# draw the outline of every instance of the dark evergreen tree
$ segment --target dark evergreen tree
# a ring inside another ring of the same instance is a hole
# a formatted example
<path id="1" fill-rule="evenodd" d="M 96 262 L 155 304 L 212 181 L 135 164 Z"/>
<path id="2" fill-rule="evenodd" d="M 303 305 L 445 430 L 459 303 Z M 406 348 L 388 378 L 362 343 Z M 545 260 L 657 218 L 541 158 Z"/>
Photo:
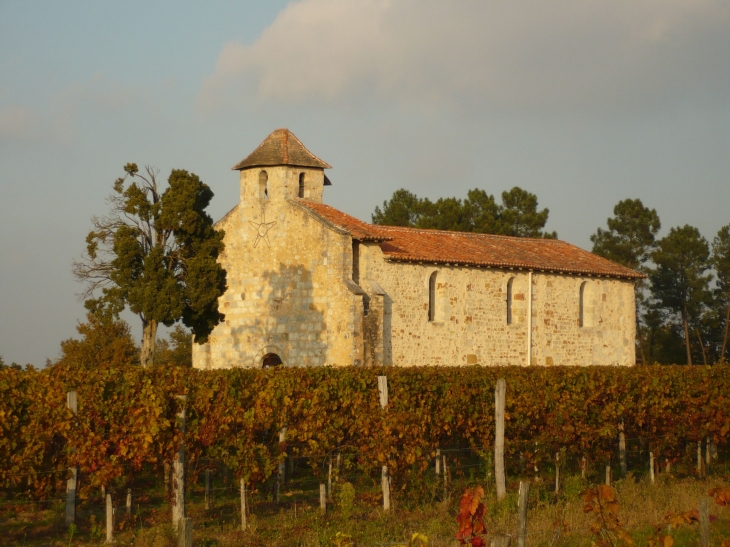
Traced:
<path id="1" fill-rule="evenodd" d="M 712 262 L 717 275 L 716 300 L 716 306 L 719 310 L 724 308 L 724 313 L 717 313 L 721 318 L 724 314 L 724 319 L 721 320 L 723 333 L 721 347 L 719 351 L 719 360 L 726 363 L 728 356 L 728 334 L 730 330 L 730 224 L 721 228 L 713 241 L 712 248 Z"/>
<path id="2" fill-rule="evenodd" d="M 652 257 L 657 268 L 650 273 L 651 289 L 656 307 L 678 316 L 681 320 L 686 352 L 687 364 L 692 365 L 691 344 L 691 331 L 697 329 L 703 311 L 710 299 L 709 283 L 713 275 L 706 273 L 710 266 L 710 257 L 709 244 L 696 228 L 687 225 L 679 228 L 672 228 L 666 237 L 658 241 Z"/>
<path id="3" fill-rule="evenodd" d="M 546 208 L 540 211 L 537 210 L 538 204 L 537 196 L 518 187 L 514 187 L 509 191 L 502 192 L 501 233 L 512 236 L 542 238 L 557 238 L 557 232 L 547 232 L 543 230 L 548 220 L 549 210 Z"/>
<path id="4" fill-rule="evenodd" d="M 389 201 L 384 201 L 382 211 L 377 205 L 372 216 L 372 223 L 381 225 L 411 227 L 417 226 L 421 215 L 421 210 L 422 200 L 412 193 L 404 189 L 400 189 L 395 191 Z"/>
<path id="5" fill-rule="evenodd" d="M 169 326 L 180 320 L 191 329 L 198 343 L 204 343 L 211 331 L 224 317 L 218 310 L 218 299 L 226 290 L 226 274 L 216 260 L 223 249 L 223 231 L 213 229 L 212 219 L 205 211 L 213 196 L 212 190 L 195 175 L 183 170 L 173 170 L 169 176 L 167 189 L 161 192 L 156 179 L 157 171 L 147 167 L 144 174 L 140 174 L 136 164 L 127 164 L 124 168 L 126 175 L 114 182 L 114 193 L 109 199 L 111 211 L 108 216 L 92 219 L 94 228 L 87 237 L 87 258 L 74 264 L 75 277 L 86 284 L 87 309 L 95 313 L 104 310 L 116 315 L 128 306 L 132 312 L 139 315 L 143 325 L 143 335 L 140 360 L 143 367 L 152 364 L 158 323 Z"/>

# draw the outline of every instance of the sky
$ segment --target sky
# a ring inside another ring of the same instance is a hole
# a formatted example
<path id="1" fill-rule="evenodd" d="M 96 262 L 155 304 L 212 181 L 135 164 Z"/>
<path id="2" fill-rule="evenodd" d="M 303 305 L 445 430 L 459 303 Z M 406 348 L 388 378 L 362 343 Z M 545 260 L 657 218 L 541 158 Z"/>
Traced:
<path id="1" fill-rule="evenodd" d="M 106 198 L 126 162 L 155 166 L 166 177 L 174 167 L 197 173 L 215 191 L 210 213 L 217 220 L 238 202 L 238 176 L 230 167 L 249 154 L 274 129 L 287 126 L 315 154 L 332 165 L 324 201 L 367 222 L 374 209 L 401 187 L 425 197 L 465 197 L 468 189 L 481 188 L 496 196 L 516 185 L 534 193 L 550 213 L 547 228 L 569 242 L 590 250 L 590 237 L 623 198 L 638 198 L 660 214 L 663 235 L 673 226 L 694 225 L 709 241 L 730 219 L 730 3 L 725 0 L 500 0 L 380 0 L 60 2 L 0 1 L 0 354 L 6 362 L 42 364 L 60 356 L 60 341 L 77 335 L 75 327 L 86 315 L 70 265 L 83 254 L 91 217 L 107 212 Z M 136 337 L 142 337 L 138 318 L 126 313 Z"/>

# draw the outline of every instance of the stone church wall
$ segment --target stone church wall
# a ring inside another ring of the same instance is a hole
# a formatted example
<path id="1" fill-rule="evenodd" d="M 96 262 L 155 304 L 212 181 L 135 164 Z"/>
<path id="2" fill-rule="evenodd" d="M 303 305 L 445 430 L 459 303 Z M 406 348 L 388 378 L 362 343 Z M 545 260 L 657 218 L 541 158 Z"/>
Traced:
<path id="1" fill-rule="evenodd" d="M 461 365 L 478 363 L 488 365 L 527 365 L 527 324 L 528 272 L 518 271 L 385 261 L 377 243 L 361 246 L 359 269 L 363 287 L 371 300 L 372 317 L 365 317 L 366 359 L 376 363 L 380 354 L 383 363 L 400 366 L 419 365 Z M 532 365 L 634 365 L 635 309 L 633 281 L 534 272 L 532 276 Z M 434 321 L 429 321 L 429 279 L 436 272 Z M 507 285 L 512 277 L 512 323 L 507 325 Z M 579 297 L 584 282 L 584 326 L 579 325 Z M 382 349 L 366 347 L 377 339 L 376 329 L 382 329 Z M 380 296 L 369 286 L 372 279 L 381 290 Z"/>

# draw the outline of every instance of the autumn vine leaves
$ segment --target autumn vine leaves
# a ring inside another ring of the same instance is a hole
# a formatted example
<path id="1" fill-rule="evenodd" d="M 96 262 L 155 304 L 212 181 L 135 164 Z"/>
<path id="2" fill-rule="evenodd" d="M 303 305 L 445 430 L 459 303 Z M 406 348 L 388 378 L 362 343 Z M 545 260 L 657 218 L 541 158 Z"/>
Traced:
<path id="1" fill-rule="evenodd" d="M 536 466 L 554 465 L 554 453 L 565 449 L 565 458 L 601 465 L 616 448 L 618 423 L 623 420 L 627 437 L 639 440 L 658 457 L 672 462 L 684 454 L 686 443 L 710 437 L 716 445 L 726 444 L 730 430 L 730 375 L 727 367 L 535 368 L 295 368 L 261 370 L 243 369 L 200 371 L 175 367 L 150 368 L 110 366 L 81 371 L 71 366 L 54 366 L 42 371 L 0 368 L 0 485 L 26 488 L 40 498 L 51 493 L 53 472 L 64 473 L 69 464 L 80 467 L 82 490 L 104 486 L 112 492 L 126 489 L 143 466 L 159 469 L 172 459 L 184 435 L 175 428 L 175 414 L 179 411 L 177 395 L 187 395 L 185 444 L 193 478 L 214 460 L 223 463 L 253 487 L 274 474 L 280 460 L 290 454 L 306 460 L 316 476 L 322 474 L 324 460 L 337 449 L 351 453 L 360 469 L 375 476 L 387 464 L 395 489 L 419 482 L 438 448 L 461 447 L 487 453 L 494 443 L 494 386 L 498 377 L 507 379 L 505 456 L 509 466 L 529 475 Z M 388 412 L 380 411 L 376 376 L 387 374 L 390 396 Z M 66 391 L 78 391 L 78 415 L 66 410 Z M 286 444 L 279 446 L 278 431 L 287 427 Z"/>

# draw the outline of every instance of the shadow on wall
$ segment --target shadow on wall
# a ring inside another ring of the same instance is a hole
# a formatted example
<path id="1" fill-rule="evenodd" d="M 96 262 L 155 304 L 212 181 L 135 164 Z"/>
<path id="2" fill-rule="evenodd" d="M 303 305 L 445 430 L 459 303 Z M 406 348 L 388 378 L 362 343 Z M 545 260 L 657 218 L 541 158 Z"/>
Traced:
<path id="1" fill-rule="evenodd" d="M 326 335 L 326 324 L 323 312 L 316 308 L 313 299 L 313 288 L 311 271 L 302 266 L 292 266 L 281 263 L 276 271 L 268 270 L 259 275 L 257 284 L 245 284 L 241 293 L 235 296 L 236 306 L 242 308 L 242 320 L 230 328 L 230 340 L 232 353 L 239 356 L 240 361 L 230 365 L 261 367 L 264 363 L 271 364 L 279 358 L 284 366 L 317 366 L 325 364 L 327 344 Z"/>

